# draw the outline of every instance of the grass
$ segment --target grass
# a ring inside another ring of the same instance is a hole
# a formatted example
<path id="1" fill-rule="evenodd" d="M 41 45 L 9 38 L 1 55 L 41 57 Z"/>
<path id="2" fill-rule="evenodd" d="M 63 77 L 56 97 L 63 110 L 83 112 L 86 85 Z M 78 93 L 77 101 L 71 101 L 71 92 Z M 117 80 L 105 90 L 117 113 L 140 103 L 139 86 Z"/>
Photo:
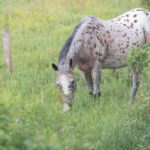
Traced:
<path id="1" fill-rule="evenodd" d="M 129 97 L 130 87 L 128 84 L 128 73 L 127 68 L 118 70 L 116 74 L 109 70 L 104 70 L 102 74 L 102 97 L 96 101 L 88 94 L 84 80 L 81 76 L 79 71 L 75 68 L 75 75 L 77 82 L 77 90 L 72 111 L 65 114 L 62 113 L 61 96 L 55 85 L 55 73 L 51 67 L 52 62 L 57 62 L 59 52 L 65 40 L 70 33 L 74 25 L 83 17 L 89 15 L 93 15 L 105 19 L 112 18 L 130 9 L 137 7 L 142 7 L 139 0 L 128 0 L 124 1 L 114 0 L 115 1 L 107 0 L 78 0 L 74 1 L 56 0 L 19 0 L 0 0 L 0 27 L 1 31 L 4 26 L 8 26 L 11 32 L 11 40 L 14 72 L 12 76 L 9 76 L 5 67 L 2 50 L 2 42 L 0 43 L 1 50 L 0 55 L 0 133 L 0 149 L 19 150 L 47 150 L 51 149 L 66 150 L 136 150 L 146 150 L 150 149 L 150 96 L 149 92 L 150 86 L 150 76 L 142 76 L 142 80 L 137 97 L 137 102 L 131 105 Z M 149 75 L 149 68 L 144 72 Z M 0 37 L 1 42 L 3 37 Z"/>

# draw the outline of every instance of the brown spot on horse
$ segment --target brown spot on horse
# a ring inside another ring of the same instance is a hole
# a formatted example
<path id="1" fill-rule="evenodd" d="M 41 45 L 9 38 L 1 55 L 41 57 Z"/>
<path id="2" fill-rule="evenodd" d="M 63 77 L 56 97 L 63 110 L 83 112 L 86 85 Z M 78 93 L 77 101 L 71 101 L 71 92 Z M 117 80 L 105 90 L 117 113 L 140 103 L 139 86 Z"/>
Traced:
<path id="1" fill-rule="evenodd" d="M 137 20 L 134 20 L 134 23 L 137 23 Z"/>

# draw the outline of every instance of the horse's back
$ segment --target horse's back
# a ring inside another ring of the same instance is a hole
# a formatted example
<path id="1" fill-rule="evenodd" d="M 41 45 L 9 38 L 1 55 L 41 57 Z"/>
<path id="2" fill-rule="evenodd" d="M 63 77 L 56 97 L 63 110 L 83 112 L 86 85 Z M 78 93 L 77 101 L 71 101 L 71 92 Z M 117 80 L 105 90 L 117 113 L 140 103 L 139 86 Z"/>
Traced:
<path id="1" fill-rule="evenodd" d="M 142 33 L 143 31 L 145 38 L 145 43 L 150 42 L 150 11 L 146 10 L 142 8 L 136 8 L 121 15 L 116 18 L 112 19 L 112 20 L 120 23 L 125 26 L 129 29 L 133 31 L 134 30 L 139 37 Z"/>
<path id="2" fill-rule="evenodd" d="M 126 61 L 125 61 L 128 54 L 131 50 L 138 47 L 142 47 L 145 43 L 150 42 L 150 13 L 144 9 L 138 8 L 136 9 L 135 9 L 125 13 L 118 17 L 111 20 L 108 20 L 107 26 L 106 27 L 110 34 L 110 37 L 107 42 L 109 47 L 107 51 L 107 58 L 106 56 L 103 62 L 103 68 L 118 68 L 126 66 Z"/>
<path id="3" fill-rule="evenodd" d="M 143 46 L 146 42 L 150 42 L 150 12 L 146 10 L 139 8 L 138 8 L 127 12 L 116 18 L 109 20 L 102 20 L 98 18 L 89 16 L 87 16 L 79 29 L 72 43 L 72 45 L 70 51 L 73 51 L 78 49 L 78 66 L 79 64 L 81 70 L 85 70 L 91 68 L 93 64 L 94 65 L 93 61 L 98 60 L 103 66 L 103 68 L 118 68 L 123 67 L 127 64 L 125 64 L 125 59 L 128 53 L 134 48 Z"/>

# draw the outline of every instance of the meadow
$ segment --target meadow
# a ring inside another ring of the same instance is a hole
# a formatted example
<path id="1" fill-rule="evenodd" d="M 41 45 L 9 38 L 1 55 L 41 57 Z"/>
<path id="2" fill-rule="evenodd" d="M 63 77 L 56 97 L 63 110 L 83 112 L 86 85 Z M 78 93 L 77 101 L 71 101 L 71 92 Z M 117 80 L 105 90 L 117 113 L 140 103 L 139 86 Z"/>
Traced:
<path id="1" fill-rule="evenodd" d="M 130 74 L 127 68 L 116 70 L 115 72 L 111 70 L 103 70 L 102 75 L 102 96 L 96 100 L 89 95 L 86 86 L 85 81 L 78 69 L 75 69 L 75 77 L 77 81 L 77 91 L 75 95 L 73 107 L 69 113 L 62 113 L 62 97 L 55 84 L 55 73 L 50 65 L 57 62 L 60 51 L 66 39 L 71 32 L 75 24 L 82 18 L 88 15 L 92 15 L 104 19 L 109 19 L 117 16 L 124 12 L 137 7 L 148 7 L 143 5 L 140 0 L 76 0 L 0 0 L 0 30 L 7 26 L 11 32 L 11 45 L 13 61 L 13 74 L 9 75 L 6 69 L 3 57 L 2 38 L 2 34 L 0 37 L 0 123 L 0 150 L 150 150 L 150 66 L 146 68 L 144 74 L 141 75 L 142 81 L 137 96 L 136 101 L 133 105 L 130 100 L 130 94 L 131 84 L 129 80 Z"/>

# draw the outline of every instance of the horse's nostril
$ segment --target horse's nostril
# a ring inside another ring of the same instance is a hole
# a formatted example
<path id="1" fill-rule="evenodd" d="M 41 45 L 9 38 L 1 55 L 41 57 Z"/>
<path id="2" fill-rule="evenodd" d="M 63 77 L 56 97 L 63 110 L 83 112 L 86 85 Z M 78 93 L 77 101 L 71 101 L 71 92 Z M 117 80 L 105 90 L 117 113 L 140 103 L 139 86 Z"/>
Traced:
<path id="1" fill-rule="evenodd" d="M 66 94 L 64 94 L 65 99 L 69 99 L 70 95 Z"/>
<path id="2" fill-rule="evenodd" d="M 70 82 L 72 83 L 70 84 L 74 84 L 74 80 Z"/>

